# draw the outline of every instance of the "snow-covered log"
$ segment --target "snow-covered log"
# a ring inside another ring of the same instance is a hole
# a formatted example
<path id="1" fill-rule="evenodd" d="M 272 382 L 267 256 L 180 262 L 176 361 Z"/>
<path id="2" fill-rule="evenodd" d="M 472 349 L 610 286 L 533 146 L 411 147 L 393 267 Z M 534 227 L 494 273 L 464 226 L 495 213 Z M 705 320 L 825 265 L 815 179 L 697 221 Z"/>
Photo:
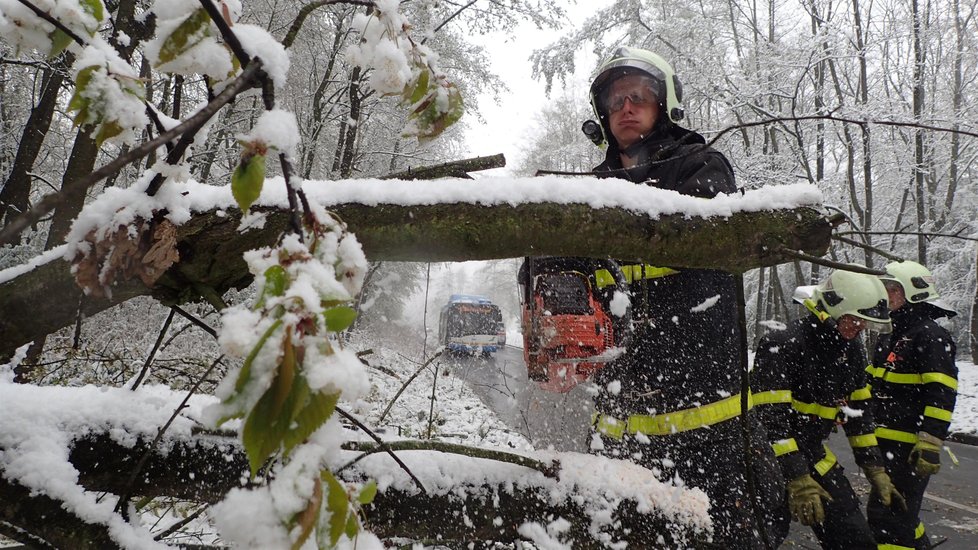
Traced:
<path id="1" fill-rule="evenodd" d="M 789 261 L 786 251 L 799 251 L 819 257 L 828 250 L 832 226 L 820 208 L 821 196 L 815 187 L 802 185 L 784 186 L 706 200 L 615 180 L 544 178 L 483 178 L 479 180 L 401 181 L 355 180 L 304 183 L 305 194 L 337 214 L 357 237 L 370 261 L 470 261 L 538 255 L 609 257 L 672 267 L 711 268 L 738 272 Z M 119 192 L 88 208 L 96 213 L 132 211 L 126 220 L 147 218 L 146 212 L 166 210 L 177 220 L 174 244 L 178 258 L 152 286 L 137 279 L 114 279 L 109 297 L 84 296 L 71 274 L 72 249 L 53 251 L 31 270 L 14 268 L 0 274 L 0 357 L 10 356 L 17 347 L 75 322 L 79 311 L 88 316 L 139 295 L 151 294 L 168 305 L 221 295 L 230 288 L 246 286 L 252 279 L 241 256 L 244 251 L 272 244 L 289 224 L 281 179 L 268 181 L 256 209 L 265 218 L 263 227 L 238 231 L 241 218 L 226 187 L 203 186 L 192 182 L 169 194 L 168 202 L 148 206 L 137 193 Z M 72 233 L 84 235 L 97 228 L 86 226 L 82 218 Z"/>
<path id="2" fill-rule="evenodd" d="M 561 463 L 557 480 L 524 468 L 475 458 L 428 451 L 406 451 L 398 454 L 428 490 L 424 494 L 382 453 L 363 461 L 361 468 L 344 471 L 347 478 L 375 477 L 382 488 L 367 510 L 368 528 L 379 536 L 462 542 L 532 540 L 536 531 L 564 541 L 573 541 L 573 548 L 600 548 L 614 542 L 629 542 L 629 547 L 662 548 L 704 546 L 705 494 L 658 483 L 651 472 L 627 462 L 571 453 L 549 453 Z M 151 450 L 143 438 L 133 445 L 122 445 L 107 433 L 91 433 L 77 438 L 71 446 L 69 460 L 78 473 L 78 484 L 91 492 L 155 497 L 164 496 L 212 504 L 247 478 L 248 462 L 236 439 L 206 435 L 180 439 L 168 438 L 162 446 Z M 33 494 L 29 489 L 0 475 L 0 532 L 26 543 L 44 541 L 57 547 L 116 548 L 104 525 L 90 523 L 67 511 L 72 508 L 44 494 Z M 132 476 L 136 464 L 143 462 L 138 476 Z"/>

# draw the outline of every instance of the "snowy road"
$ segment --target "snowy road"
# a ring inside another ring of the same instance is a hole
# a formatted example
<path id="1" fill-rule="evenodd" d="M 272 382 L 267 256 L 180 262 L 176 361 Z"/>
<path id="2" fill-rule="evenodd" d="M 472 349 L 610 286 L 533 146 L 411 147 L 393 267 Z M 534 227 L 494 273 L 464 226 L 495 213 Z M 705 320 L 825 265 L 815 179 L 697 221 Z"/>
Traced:
<path id="1" fill-rule="evenodd" d="M 445 362 L 451 365 L 456 375 L 467 383 L 487 406 L 496 413 L 499 419 L 528 438 L 538 450 L 551 447 L 555 450 L 586 452 L 586 441 L 593 404 L 584 387 L 579 386 L 564 394 L 543 391 L 528 380 L 523 360 L 522 349 L 506 347 L 489 359 L 477 357 L 452 357 Z"/>

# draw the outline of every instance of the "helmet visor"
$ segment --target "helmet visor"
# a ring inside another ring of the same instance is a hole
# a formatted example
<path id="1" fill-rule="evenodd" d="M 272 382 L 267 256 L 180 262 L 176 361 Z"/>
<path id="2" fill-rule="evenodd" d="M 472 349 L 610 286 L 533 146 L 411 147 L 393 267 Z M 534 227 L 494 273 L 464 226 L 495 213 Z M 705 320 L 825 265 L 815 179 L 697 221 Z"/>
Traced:
<path id="1" fill-rule="evenodd" d="M 614 113 L 624 108 L 626 99 L 634 106 L 645 106 L 659 101 L 656 91 L 657 86 L 651 77 L 639 74 L 636 78 L 625 80 L 616 79 L 602 91 L 599 97 L 600 106 L 605 113 Z"/>
<path id="2" fill-rule="evenodd" d="M 888 305 L 886 300 L 881 299 L 875 306 L 859 309 L 853 314 L 866 322 L 868 330 L 883 333 L 888 333 L 892 331 L 892 327 L 890 319 Z"/>

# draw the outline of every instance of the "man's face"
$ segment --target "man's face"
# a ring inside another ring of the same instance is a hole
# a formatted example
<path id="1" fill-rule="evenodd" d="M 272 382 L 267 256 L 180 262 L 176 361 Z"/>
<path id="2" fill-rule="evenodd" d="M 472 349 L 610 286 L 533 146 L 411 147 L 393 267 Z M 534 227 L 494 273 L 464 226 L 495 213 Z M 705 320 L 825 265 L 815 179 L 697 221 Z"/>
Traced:
<path id="1" fill-rule="evenodd" d="M 888 295 L 889 311 L 895 311 L 901 308 L 906 302 L 906 297 L 902 285 L 894 281 L 885 280 L 887 281 L 883 281 Z"/>
<path id="2" fill-rule="evenodd" d="M 844 340 L 851 340 L 857 337 L 866 327 L 866 322 L 864 319 L 851 315 L 847 314 L 841 316 L 837 322 L 837 329 Z"/>
<path id="3" fill-rule="evenodd" d="M 609 115 L 609 125 L 612 133 L 617 142 L 620 149 L 624 149 L 640 140 L 651 133 L 659 114 L 658 100 L 650 88 L 649 77 L 640 75 L 627 75 L 614 80 L 611 84 L 605 98 L 605 108 Z"/>

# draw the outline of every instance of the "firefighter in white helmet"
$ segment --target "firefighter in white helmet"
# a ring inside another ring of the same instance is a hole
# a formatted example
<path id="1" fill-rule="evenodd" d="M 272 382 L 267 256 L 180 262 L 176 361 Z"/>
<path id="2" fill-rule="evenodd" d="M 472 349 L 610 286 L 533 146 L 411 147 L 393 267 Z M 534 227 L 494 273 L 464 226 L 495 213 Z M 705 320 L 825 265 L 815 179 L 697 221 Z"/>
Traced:
<path id="1" fill-rule="evenodd" d="M 895 485 L 907 500 L 907 511 L 884 506 L 876 499 L 871 499 L 867 508 L 867 516 L 878 542 L 895 550 L 931 547 L 919 514 L 923 496 L 931 475 L 938 473 L 942 443 L 947 435 L 956 399 L 957 387 L 956 346 L 949 332 L 937 323 L 936 319 L 953 317 L 956 313 L 936 302 L 939 296 L 932 273 L 924 265 L 911 261 L 889 263 L 881 279 L 888 292 L 893 328 L 892 334 L 879 340 L 869 371 L 873 388 L 874 413 L 878 426 L 876 432 L 886 468 Z"/>
<path id="2" fill-rule="evenodd" d="M 764 336 L 759 343 L 751 379 L 753 405 L 763 421 L 787 483 L 788 510 L 790 517 L 812 528 L 824 549 L 871 550 L 877 547 L 857 496 L 825 440 L 839 424 L 843 426 L 856 460 L 872 484 L 872 492 L 881 504 L 889 508 L 905 508 L 904 500 L 886 474 L 875 434 L 875 426 L 869 405 L 870 392 L 865 371 L 866 359 L 860 335 L 866 329 L 887 333 L 890 329 L 886 291 L 876 276 L 838 269 L 816 288 L 811 296 L 798 299 L 811 311 L 808 315 Z"/>
<path id="3" fill-rule="evenodd" d="M 784 502 L 783 480 L 761 426 L 751 414 L 741 418 L 740 337 L 735 276 L 724 271 L 649 265 L 640 258 L 618 259 L 632 301 L 633 333 L 624 354 L 594 375 L 597 389 L 591 451 L 609 456 L 627 459 L 703 490 L 710 497 L 714 544 L 725 549 L 752 549 L 779 545 L 787 532 L 769 532 L 765 521 Z M 683 127 L 682 84 L 667 61 L 655 53 L 637 48 L 621 47 L 600 66 L 591 86 L 591 102 L 598 120 L 585 122 L 584 131 L 595 143 L 606 147 L 606 160 L 594 170 L 597 177 L 626 179 L 634 183 L 707 199 L 737 190 L 731 165 L 721 152 L 705 145 L 703 136 Z M 746 454 L 742 420 L 750 425 L 750 452 Z M 749 459 L 753 488 L 742 464 Z"/>

